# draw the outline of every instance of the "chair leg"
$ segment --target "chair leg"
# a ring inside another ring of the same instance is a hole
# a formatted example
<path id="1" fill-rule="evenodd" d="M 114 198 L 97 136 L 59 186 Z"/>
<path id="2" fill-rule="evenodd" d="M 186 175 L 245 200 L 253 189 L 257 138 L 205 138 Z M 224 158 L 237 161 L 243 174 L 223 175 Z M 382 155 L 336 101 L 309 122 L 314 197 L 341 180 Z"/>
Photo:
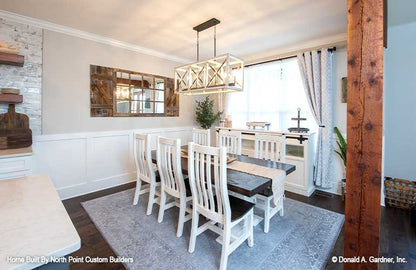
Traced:
<path id="1" fill-rule="evenodd" d="M 283 201 L 282 199 L 281 205 L 281 209 L 279 214 L 280 216 L 284 216 L 284 206 Z"/>
<path id="2" fill-rule="evenodd" d="M 279 214 L 281 215 L 279 216 L 283 216 L 284 214 L 284 206 L 285 194 L 283 194 L 283 197 L 281 199 L 281 210 Z"/>
<path id="3" fill-rule="evenodd" d="M 161 223 L 163 220 L 165 208 L 166 200 L 166 194 L 162 186 L 161 191 L 161 196 L 159 210 L 158 218 L 158 222 Z"/>
<path id="4" fill-rule="evenodd" d="M 142 181 L 141 181 L 139 177 L 136 182 L 136 186 L 134 198 L 133 205 L 137 205 L 138 204 L 141 188 Z"/>
<path id="5" fill-rule="evenodd" d="M 250 234 L 248 238 L 248 245 L 249 247 L 253 247 L 254 243 L 254 217 L 253 210 L 251 210 L 251 212 L 248 216 L 248 229 Z"/>
<path id="6" fill-rule="evenodd" d="M 231 229 L 229 225 L 230 224 L 224 224 L 223 237 L 222 249 L 220 266 L 220 270 L 226 270 L 228 261 L 229 250 L 230 246 L 231 233 Z"/>
<path id="7" fill-rule="evenodd" d="M 269 232 L 270 220 L 270 200 L 268 199 L 265 200 L 264 217 L 264 233 L 268 233 Z"/>
<path id="8" fill-rule="evenodd" d="M 199 214 L 195 211 L 193 211 L 192 220 L 192 226 L 191 230 L 190 241 L 188 251 L 191 253 L 193 253 L 195 249 L 195 246 L 197 234 L 199 219 Z"/>
<path id="9" fill-rule="evenodd" d="M 179 216 L 177 232 L 177 237 L 181 237 L 183 233 L 183 229 L 185 220 L 186 208 L 186 199 L 182 199 L 181 197 L 180 202 Z"/>
<path id="10" fill-rule="evenodd" d="M 153 206 L 155 199 L 154 201 L 155 193 L 155 184 L 151 183 L 150 184 L 149 198 L 147 210 L 146 214 L 149 215 L 151 215 Z"/>

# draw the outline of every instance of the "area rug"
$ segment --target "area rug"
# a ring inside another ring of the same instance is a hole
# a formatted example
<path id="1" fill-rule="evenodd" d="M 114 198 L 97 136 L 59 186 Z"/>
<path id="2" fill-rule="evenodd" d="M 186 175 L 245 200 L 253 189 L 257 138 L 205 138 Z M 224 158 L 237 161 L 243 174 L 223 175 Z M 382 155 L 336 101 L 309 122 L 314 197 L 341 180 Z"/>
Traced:
<path id="1" fill-rule="evenodd" d="M 146 216 L 147 195 L 142 195 L 137 206 L 132 205 L 134 188 L 82 203 L 90 217 L 103 236 L 118 256 L 131 257 L 134 263 L 124 263 L 127 269 L 214 269 L 219 269 L 221 253 L 221 245 L 216 242 L 217 235 L 211 231 L 207 231 L 197 237 L 195 253 L 188 253 L 188 247 L 191 221 L 185 223 L 183 237 L 176 238 L 176 231 L 178 211 L 176 207 L 167 210 L 162 223 L 157 223 L 158 205 L 154 206 L 152 215 Z M 336 241 L 344 221 L 344 216 L 340 214 L 296 201 L 287 198 L 284 203 L 286 214 L 282 217 L 277 215 L 272 218 L 268 235 L 263 232 L 263 222 L 254 228 L 254 245 L 251 249 L 245 242 L 229 256 L 228 269 L 323 269 Z"/>

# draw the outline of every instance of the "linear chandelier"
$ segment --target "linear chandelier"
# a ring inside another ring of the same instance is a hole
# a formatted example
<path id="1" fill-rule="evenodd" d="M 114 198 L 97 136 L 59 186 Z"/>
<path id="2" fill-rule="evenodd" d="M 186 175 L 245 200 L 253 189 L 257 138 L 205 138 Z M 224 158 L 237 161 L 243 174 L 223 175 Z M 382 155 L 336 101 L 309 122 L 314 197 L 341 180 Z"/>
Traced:
<path id="1" fill-rule="evenodd" d="M 216 56 L 216 25 L 220 23 L 220 21 L 214 18 L 213 18 L 193 28 L 197 33 L 197 62 L 181 66 L 175 68 L 175 91 L 178 93 L 188 95 L 197 95 L 234 92 L 243 91 L 244 61 L 241 59 L 230 54 L 225 54 L 220 56 Z M 199 61 L 199 32 L 212 27 L 214 27 L 214 57 L 203 61 Z"/>

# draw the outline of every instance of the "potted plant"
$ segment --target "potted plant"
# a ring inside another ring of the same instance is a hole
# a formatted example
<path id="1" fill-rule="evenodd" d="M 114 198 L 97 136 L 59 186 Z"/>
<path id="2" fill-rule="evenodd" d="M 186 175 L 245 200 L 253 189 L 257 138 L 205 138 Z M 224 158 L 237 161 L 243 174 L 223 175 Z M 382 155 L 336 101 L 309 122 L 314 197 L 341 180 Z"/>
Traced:
<path id="1" fill-rule="evenodd" d="M 343 193 L 343 198 L 345 194 L 345 188 L 346 182 L 345 173 L 347 158 L 347 144 L 344 137 L 343 137 L 341 133 L 337 127 L 334 127 L 334 132 L 336 133 L 338 140 L 337 139 L 338 150 L 335 150 L 335 151 L 339 157 L 340 157 L 343 162 L 344 166 L 344 178 L 340 181 L 342 181 Z"/>
<path id="2" fill-rule="evenodd" d="M 222 114 L 222 112 L 220 112 L 214 113 L 214 105 L 213 100 L 209 100 L 208 96 L 207 98 L 206 96 L 205 100 L 200 101 L 196 101 L 196 120 L 203 129 L 209 129 L 215 122 L 219 120 Z"/>

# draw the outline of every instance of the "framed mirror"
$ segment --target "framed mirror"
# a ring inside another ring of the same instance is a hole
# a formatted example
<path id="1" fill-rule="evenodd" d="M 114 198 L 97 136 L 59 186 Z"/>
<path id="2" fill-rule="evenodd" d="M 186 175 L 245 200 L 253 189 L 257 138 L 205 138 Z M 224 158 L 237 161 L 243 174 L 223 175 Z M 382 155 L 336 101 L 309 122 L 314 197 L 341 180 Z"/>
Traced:
<path id="1" fill-rule="evenodd" d="M 91 117 L 129 117 L 168 116 L 172 117 L 179 116 L 179 96 L 174 93 L 173 84 L 173 79 L 161 76 L 130 71 L 93 65 L 90 65 L 90 83 Z"/>

